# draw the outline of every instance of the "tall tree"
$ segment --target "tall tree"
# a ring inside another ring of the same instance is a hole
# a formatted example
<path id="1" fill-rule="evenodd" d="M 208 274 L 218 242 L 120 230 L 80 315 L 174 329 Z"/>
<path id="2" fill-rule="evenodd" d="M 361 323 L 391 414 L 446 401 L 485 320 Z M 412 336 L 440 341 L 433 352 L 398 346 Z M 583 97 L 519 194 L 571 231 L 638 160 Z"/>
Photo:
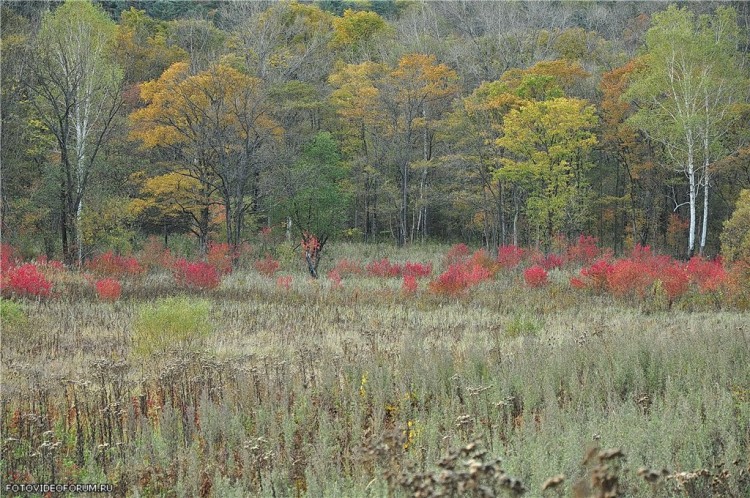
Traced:
<path id="1" fill-rule="evenodd" d="M 503 158 L 501 168 L 495 172 L 498 176 L 528 185 L 527 214 L 536 225 L 539 233 L 545 233 L 545 245 L 550 244 L 555 234 L 561 230 L 580 231 L 586 211 L 588 152 L 598 142 L 592 131 L 597 122 L 595 108 L 583 100 L 562 97 L 549 100 L 531 102 L 509 112 L 503 122 L 504 135 L 497 140 L 498 144 L 509 152 L 508 157 Z"/>
<path id="2" fill-rule="evenodd" d="M 701 186 L 704 186 L 704 221 L 708 221 L 708 188 L 710 180 L 708 167 L 717 152 L 718 138 L 736 94 L 736 46 L 736 23 L 730 9 L 720 9 L 713 19 L 703 15 L 698 21 L 690 10 L 670 5 L 668 9 L 653 16 L 653 23 L 646 36 L 646 51 L 643 57 L 644 65 L 633 80 L 625 97 L 636 102 L 639 111 L 631 117 L 630 122 L 654 140 L 662 144 L 669 161 L 685 174 L 688 184 L 689 225 L 687 255 L 692 256 L 696 248 L 698 198 Z M 705 244 L 705 235 L 701 235 L 701 249 Z"/>
<path id="3" fill-rule="evenodd" d="M 208 240 L 209 207 L 214 196 L 218 196 L 224 209 L 227 241 L 233 247 L 240 243 L 246 214 L 257 206 L 260 170 L 259 156 L 262 148 L 269 145 L 282 131 L 270 115 L 268 105 L 259 79 L 247 75 L 229 66 L 219 64 L 192 76 L 187 63 L 175 63 L 158 79 L 142 85 L 141 95 L 148 105 L 130 115 L 133 126 L 131 135 L 142 142 L 146 149 L 167 148 L 178 161 L 178 171 L 198 180 L 203 189 L 201 197 L 205 200 L 198 225 L 200 251 L 205 251 Z"/>
<path id="4" fill-rule="evenodd" d="M 52 13 L 44 16 L 36 44 L 33 66 L 33 79 L 30 86 L 32 97 L 31 102 L 39 118 L 57 143 L 60 167 L 61 235 L 65 262 L 72 264 L 77 258 L 79 266 L 83 256 L 83 243 L 80 226 L 84 203 L 84 197 L 92 171 L 96 166 L 99 153 L 111 135 L 113 121 L 122 103 L 121 94 L 122 70 L 112 59 L 112 49 L 117 27 L 101 9 L 88 2 L 68 1 Z"/>

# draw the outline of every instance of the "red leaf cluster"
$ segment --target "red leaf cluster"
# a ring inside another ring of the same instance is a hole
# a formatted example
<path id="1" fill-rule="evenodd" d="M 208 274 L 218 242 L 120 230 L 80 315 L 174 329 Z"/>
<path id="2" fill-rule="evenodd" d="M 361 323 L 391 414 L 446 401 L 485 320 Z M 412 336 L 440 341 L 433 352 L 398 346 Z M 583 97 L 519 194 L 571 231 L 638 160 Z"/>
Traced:
<path id="1" fill-rule="evenodd" d="M 113 302 L 119 299 L 121 295 L 122 288 L 121 284 L 117 279 L 107 278 L 96 281 L 94 285 L 98 296 L 100 300 Z"/>
<path id="2" fill-rule="evenodd" d="M 120 278 L 126 276 L 134 276 L 142 273 L 144 269 L 139 263 L 137 259 L 133 257 L 128 257 L 116 255 L 111 250 L 94 258 L 86 264 L 87 269 L 100 275 L 111 277 Z"/>
<path id="3" fill-rule="evenodd" d="M 543 267 L 538 265 L 535 265 L 528 268 L 524 271 L 524 279 L 527 285 L 533 288 L 543 287 L 548 284 L 548 273 Z"/>
<path id="4" fill-rule="evenodd" d="M 190 262 L 184 259 L 178 259 L 173 266 L 173 274 L 177 285 L 191 289 L 204 290 L 209 290 L 218 287 L 220 283 L 220 276 L 215 267 L 205 262 L 199 261 Z"/>
<path id="5" fill-rule="evenodd" d="M 515 268 L 522 262 L 526 252 L 521 248 L 514 245 L 504 245 L 499 247 L 498 248 L 498 253 L 496 261 L 500 267 L 504 269 L 506 268 L 510 269 Z"/>
<path id="6" fill-rule="evenodd" d="M 49 297 L 52 285 L 38 269 L 37 266 L 31 263 L 27 263 L 17 267 L 10 267 L 7 271 L 3 271 L 2 285 L 4 294 L 28 297 Z"/>

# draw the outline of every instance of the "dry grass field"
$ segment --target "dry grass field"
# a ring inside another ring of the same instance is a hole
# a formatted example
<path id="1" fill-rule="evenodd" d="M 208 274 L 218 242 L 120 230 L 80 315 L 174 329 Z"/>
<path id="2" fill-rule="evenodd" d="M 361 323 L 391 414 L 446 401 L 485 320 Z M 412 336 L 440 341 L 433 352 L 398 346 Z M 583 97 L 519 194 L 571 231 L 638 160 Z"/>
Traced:
<path id="1" fill-rule="evenodd" d="M 665 306 L 655 294 L 639 301 L 616 299 L 608 294 L 571 291 L 564 269 L 550 272 L 549 286 L 529 289 L 519 271 L 504 271 L 454 297 L 429 292 L 426 281 L 407 294 L 400 279 L 353 275 L 315 281 L 296 271 L 291 279 L 269 278 L 252 269 L 232 272 L 212 291 L 177 290 L 166 273 L 153 272 L 124 282 L 120 300 L 100 301 L 79 275 L 68 275 L 57 284 L 62 293 L 53 300 L 3 300 L 2 357 L 2 482 L 97 482 L 113 484 L 117 496 L 517 496 L 736 496 L 750 496 L 750 321 L 746 310 L 715 306 L 700 295 Z M 395 258 L 433 262 L 439 272 L 444 246 L 389 254 Z M 330 261 L 364 252 L 364 260 L 388 256 L 388 249 L 343 245 Z"/>

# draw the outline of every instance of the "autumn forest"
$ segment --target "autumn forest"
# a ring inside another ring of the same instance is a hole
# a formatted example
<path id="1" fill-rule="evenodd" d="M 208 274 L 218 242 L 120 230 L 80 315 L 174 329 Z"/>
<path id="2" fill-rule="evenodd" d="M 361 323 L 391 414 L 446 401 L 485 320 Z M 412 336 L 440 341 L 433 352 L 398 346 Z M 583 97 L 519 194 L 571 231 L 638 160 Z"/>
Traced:
<path id="1" fill-rule="evenodd" d="M 750 2 L 316 0 L 312 1 L 10 0 L 0 3 L 1 94 L 0 177 L 0 495 L 77 496 L 88 491 L 135 497 L 534 497 L 737 498 L 750 496 Z"/>
<path id="2" fill-rule="evenodd" d="M 467 241 L 492 249 L 505 244 L 551 249 L 555 237 L 593 236 L 619 254 L 641 243 L 679 257 L 720 254 L 722 226 L 731 217 L 742 189 L 750 187 L 748 136 L 747 4 L 695 4 L 680 8 L 659 3 L 513 2 L 152 2 L 120 1 L 6 3 L 3 8 L 2 226 L 5 240 L 27 252 L 78 263 L 104 250 L 131 251 L 148 235 L 192 237 L 197 251 L 204 252 L 211 239 L 235 246 L 254 238 L 260 229 L 352 241 L 390 241 L 400 246 L 421 241 Z"/>

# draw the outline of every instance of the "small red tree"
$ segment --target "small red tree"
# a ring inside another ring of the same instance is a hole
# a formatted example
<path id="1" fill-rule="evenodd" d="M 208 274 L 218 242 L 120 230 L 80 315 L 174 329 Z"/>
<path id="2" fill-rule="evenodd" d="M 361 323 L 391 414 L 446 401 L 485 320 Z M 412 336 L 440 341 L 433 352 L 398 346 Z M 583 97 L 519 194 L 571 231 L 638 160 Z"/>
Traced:
<path id="1" fill-rule="evenodd" d="M 326 236 L 320 239 L 315 235 L 303 230 L 302 237 L 302 246 L 303 252 L 310 274 L 314 278 L 318 278 L 318 274 L 317 269 L 322 255 L 322 251 L 329 236 Z"/>

